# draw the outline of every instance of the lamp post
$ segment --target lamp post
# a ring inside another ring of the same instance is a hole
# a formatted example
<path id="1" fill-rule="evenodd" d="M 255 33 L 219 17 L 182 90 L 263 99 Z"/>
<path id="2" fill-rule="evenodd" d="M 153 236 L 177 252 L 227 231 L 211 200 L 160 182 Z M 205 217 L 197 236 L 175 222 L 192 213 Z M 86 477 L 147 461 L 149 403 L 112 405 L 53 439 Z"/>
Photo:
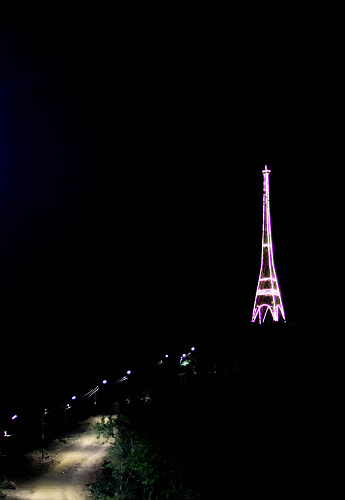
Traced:
<path id="1" fill-rule="evenodd" d="M 162 367 L 162 366 L 164 363 L 163 359 L 162 359 L 156 363 L 155 363 L 154 367 L 155 366 L 159 367 L 159 373 L 161 373 Z M 165 356 L 165 359 L 169 358 L 169 356 L 167 353 Z"/>
<path id="2" fill-rule="evenodd" d="M 99 386 L 97 386 L 94 393 L 94 417 L 96 417 L 97 401 L 97 393 L 99 389 Z"/>
<path id="3" fill-rule="evenodd" d="M 42 427 L 41 431 L 42 445 L 42 461 L 44 457 L 44 443 L 45 435 L 44 431 L 45 421 L 45 415 L 48 414 L 48 410 L 46 409 L 40 414 L 41 416 L 41 421 Z"/>
<path id="4" fill-rule="evenodd" d="M 1 475 L 2 459 L 2 438 L 5 437 L 10 437 L 6 434 L 8 433 L 0 426 L 0 473 Z"/>
<path id="5" fill-rule="evenodd" d="M 2 457 L 7 455 L 2 455 L 2 439 L 3 437 L 6 438 L 10 437 L 13 434 L 8 434 L 6 430 L 5 431 L 1 425 L 0 427 L 0 475 L 1 473 L 2 461 Z M 15 415 L 11 417 L 11 420 L 15 420 L 19 416 Z"/>
<path id="6" fill-rule="evenodd" d="M 66 421 L 67 417 L 66 414 L 67 410 L 71 408 L 71 406 L 72 405 L 69 404 L 65 405 L 64 410 L 64 441 L 66 437 Z"/>
<path id="7" fill-rule="evenodd" d="M 128 375 L 123 377 L 122 388 L 124 387 L 124 381 L 127 380 L 128 380 L 128 376 L 131 375 L 131 370 L 127 370 L 126 375 Z"/>

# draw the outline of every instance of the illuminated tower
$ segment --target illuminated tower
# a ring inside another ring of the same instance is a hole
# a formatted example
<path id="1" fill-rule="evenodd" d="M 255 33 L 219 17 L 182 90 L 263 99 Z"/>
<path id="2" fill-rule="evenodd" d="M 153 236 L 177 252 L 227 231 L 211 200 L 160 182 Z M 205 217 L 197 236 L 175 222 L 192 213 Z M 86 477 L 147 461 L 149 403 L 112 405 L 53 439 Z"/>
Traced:
<path id="1" fill-rule="evenodd" d="M 262 246 L 261 267 L 252 316 L 252 323 L 258 318 L 260 324 L 265 321 L 268 311 L 270 311 L 274 322 L 279 320 L 279 309 L 282 318 L 285 320 L 285 315 L 276 274 L 274 263 L 273 254 L 270 211 L 269 192 L 269 176 L 270 172 L 265 164 L 265 170 L 262 171 L 264 176 L 263 189 L 263 221 Z"/>

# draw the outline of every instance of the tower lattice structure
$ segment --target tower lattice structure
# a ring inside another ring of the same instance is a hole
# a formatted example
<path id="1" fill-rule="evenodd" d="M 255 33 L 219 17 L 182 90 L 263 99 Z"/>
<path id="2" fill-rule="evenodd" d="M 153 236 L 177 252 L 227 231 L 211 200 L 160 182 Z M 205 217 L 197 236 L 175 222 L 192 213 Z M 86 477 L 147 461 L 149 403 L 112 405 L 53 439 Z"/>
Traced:
<path id="1" fill-rule="evenodd" d="M 263 175 L 263 218 L 262 245 L 261 266 L 258 284 L 255 299 L 252 317 L 252 323 L 258 319 L 260 324 L 265 321 L 268 311 L 270 311 L 274 322 L 279 320 L 279 311 L 282 318 L 285 320 L 285 315 L 279 287 L 274 264 L 272 240 L 271 227 L 270 207 L 269 184 L 269 175 L 271 171 L 267 169 L 267 165 L 265 165 L 265 170 L 262 171 Z"/>

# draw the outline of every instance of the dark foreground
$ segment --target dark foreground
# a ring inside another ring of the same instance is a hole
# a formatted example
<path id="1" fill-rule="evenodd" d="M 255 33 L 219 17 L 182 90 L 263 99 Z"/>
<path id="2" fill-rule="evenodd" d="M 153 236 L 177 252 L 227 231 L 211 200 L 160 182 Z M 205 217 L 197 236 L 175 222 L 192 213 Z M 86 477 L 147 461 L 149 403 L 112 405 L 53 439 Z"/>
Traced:
<path id="1" fill-rule="evenodd" d="M 253 493 L 270 498 L 276 498 L 286 494 L 294 495 L 321 492 L 330 497 L 339 485 L 339 467 L 335 458 L 340 445 L 340 413 L 342 370 L 340 343 L 341 332 L 332 332 L 316 335 L 291 327 L 274 325 L 270 328 L 253 329 L 246 337 L 222 350 L 200 344 L 188 357 L 189 362 L 182 366 L 176 357 L 171 356 L 160 365 L 138 370 L 122 384 L 102 386 L 97 394 L 97 410 L 108 414 L 120 411 L 129 418 L 132 426 L 141 435 L 146 435 L 163 456 L 178 461 L 180 469 L 201 498 L 213 499 L 240 498 Z M 3 461 L 3 470 L 9 478 L 16 475 L 16 459 L 27 447 L 41 445 L 39 432 L 42 421 L 36 416 L 35 425 L 29 433 L 23 427 L 10 446 L 6 443 L 8 456 Z M 73 406 L 67 413 L 66 426 L 71 429 L 78 421 L 94 411 L 94 399 L 90 398 Z M 46 417 L 45 440 L 50 441 L 63 435 L 64 410 Z"/>

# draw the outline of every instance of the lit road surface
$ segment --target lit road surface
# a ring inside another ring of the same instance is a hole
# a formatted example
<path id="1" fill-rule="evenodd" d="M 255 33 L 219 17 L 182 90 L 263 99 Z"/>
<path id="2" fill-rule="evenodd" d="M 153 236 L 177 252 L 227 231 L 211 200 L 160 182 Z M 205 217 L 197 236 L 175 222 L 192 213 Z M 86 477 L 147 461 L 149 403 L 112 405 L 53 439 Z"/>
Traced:
<path id="1" fill-rule="evenodd" d="M 109 443 L 99 444 L 103 443 L 102 439 L 98 440 L 92 430 L 89 430 L 90 424 L 96 420 L 92 418 L 82 424 L 84 429 L 76 434 L 71 434 L 71 439 L 66 444 L 62 443 L 54 457 L 54 461 L 47 471 L 29 481 L 22 480 L 16 483 L 16 490 L 12 491 L 6 490 L 9 499 L 28 500 L 82 500 L 90 498 L 85 487 L 86 483 L 95 481 L 95 472 L 99 468 L 106 453 Z"/>

